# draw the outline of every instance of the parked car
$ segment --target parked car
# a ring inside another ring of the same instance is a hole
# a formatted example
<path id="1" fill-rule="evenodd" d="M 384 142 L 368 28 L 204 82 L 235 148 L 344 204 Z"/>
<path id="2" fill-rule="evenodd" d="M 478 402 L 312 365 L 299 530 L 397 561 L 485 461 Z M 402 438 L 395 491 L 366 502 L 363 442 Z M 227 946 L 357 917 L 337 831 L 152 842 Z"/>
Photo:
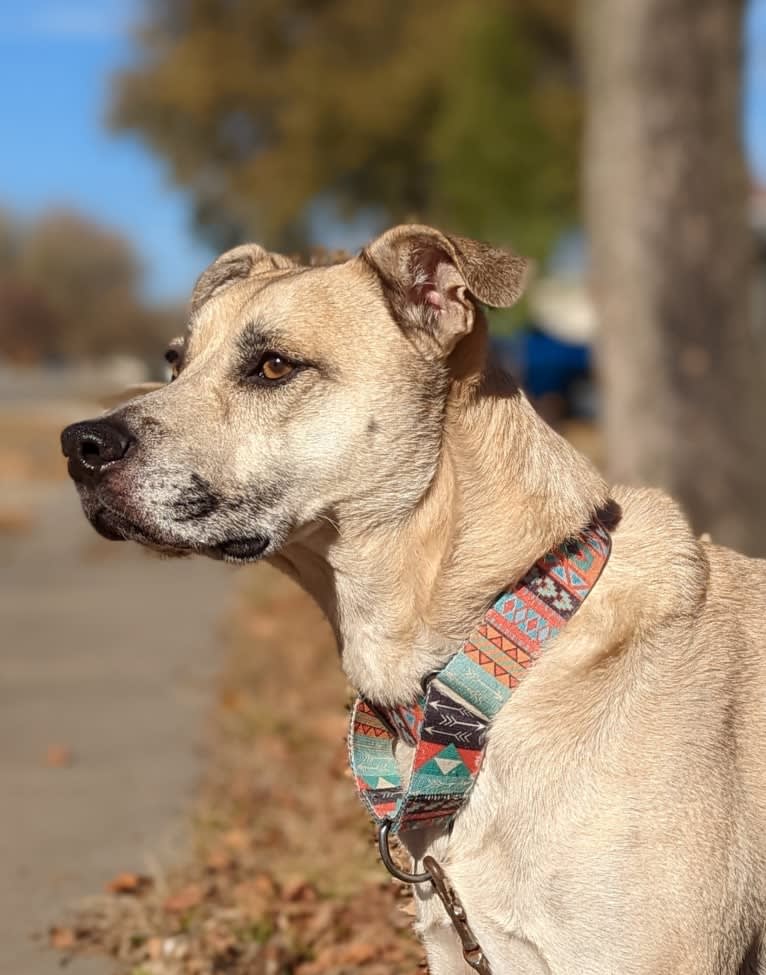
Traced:
<path id="1" fill-rule="evenodd" d="M 491 341 L 493 353 L 500 364 L 514 376 L 537 407 L 549 419 L 554 420 L 572 417 L 592 419 L 596 411 L 596 393 L 592 367 L 592 350 L 590 344 L 567 342 L 542 330 L 533 323 L 508 336 L 494 336 Z"/>

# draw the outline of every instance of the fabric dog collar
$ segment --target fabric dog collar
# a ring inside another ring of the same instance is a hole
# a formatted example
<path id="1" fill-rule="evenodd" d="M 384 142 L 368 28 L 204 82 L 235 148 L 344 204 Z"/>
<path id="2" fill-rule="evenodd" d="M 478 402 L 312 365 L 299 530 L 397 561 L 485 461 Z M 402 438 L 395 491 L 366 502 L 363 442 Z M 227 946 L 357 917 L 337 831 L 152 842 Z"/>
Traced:
<path id="1" fill-rule="evenodd" d="M 441 670 L 430 676 L 422 696 L 410 706 L 382 707 L 359 697 L 352 713 L 349 737 L 349 760 L 359 794 L 378 826 L 386 826 L 385 833 L 428 827 L 447 828 L 465 801 L 478 774 L 484 755 L 488 725 L 539 657 L 545 643 L 557 635 L 592 590 L 608 560 L 611 549 L 611 534 L 597 518 L 577 537 L 541 557 L 514 588 L 501 594 L 463 645 Z M 393 752 L 397 739 L 415 747 L 409 784 L 405 787 Z"/>

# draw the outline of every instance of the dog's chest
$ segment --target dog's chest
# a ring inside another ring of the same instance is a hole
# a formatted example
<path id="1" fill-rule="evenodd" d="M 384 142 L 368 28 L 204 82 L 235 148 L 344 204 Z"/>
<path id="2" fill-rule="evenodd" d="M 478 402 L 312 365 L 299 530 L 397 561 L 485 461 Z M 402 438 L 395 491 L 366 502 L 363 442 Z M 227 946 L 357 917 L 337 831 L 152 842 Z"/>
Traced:
<path id="1" fill-rule="evenodd" d="M 587 763 L 566 762 L 577 748 L 576 732 L 569 733 L 542 712 L 533 720 L 519 699 L 516 720 L 506 719 L 500 722 L 501 735 L 494 735 L 470 798 L 455 823 L 448 841 L 442 838 L 415 855 L 430 852 L 442 863 L 464 904 L 471 925 L 491 963 L 494 975 L 502 975 L 503 971 L 536 975 L 549 972 L 550 960 L 561 952 L 561 941 L 575 936 L 582 925 L 581 883 L 590 845 L 595 841 L 590 825 L 598 818 L 597 807 L 605 787 Z M 421 929 L 424 939 L 443 937 L 444 916 L 438 903 L 421 904 Z M 587 895 L 599 899 L 601 892 L 593 888 Z"/>
<path id="2" fill-rule="evenodd" d="M 556 820 L 567 816 L 559 801 L 544 786 L 549 773 L 542 768 L 530 777 L 530 764 L 521 753 L 517 756 L 518 772 L 513 781 L 501 779 L 490 754 L 469 800 L 456 822 L 448 840 L 444 835 L 424 844 L 425 836 L 416 838 L 411 850 L 420 859 L 427 851 L 443 864 L 467 911 L 469 922 L 492 966 L 493 974 L 540 975 L 547 973 L 545 936 L 550 926 L 548 919 L 561 914 L 561 906 L 555 902 L 560 864 L 565 862 L 565 844 L 551 842 Z M 440 951 L 439 944 L 453 939 L 440 903 L 431 893 L 418 891 L 419 932 L 430 951 Z"/>

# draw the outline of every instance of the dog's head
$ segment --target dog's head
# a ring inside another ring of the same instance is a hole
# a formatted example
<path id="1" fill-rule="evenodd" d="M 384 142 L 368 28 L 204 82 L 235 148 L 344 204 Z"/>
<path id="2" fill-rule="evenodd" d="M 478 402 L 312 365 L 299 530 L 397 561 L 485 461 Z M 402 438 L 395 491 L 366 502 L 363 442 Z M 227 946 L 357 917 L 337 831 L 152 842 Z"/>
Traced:
<path id="1" fill-rule="evenodd" d="M 320 523 L 351 517 L 368 524 L 397 518 L 417 504 L 433 477 L 440 451 L 442 423 L 451 377 L 462 368 L 461 350 L 479 330 L 480 304 L 509 307 L 521 293 L 526 262 L 510 253 L 422 226 L 401 226 L 385 233 L 355 258 L 333 266 L 305 267 L 251 244 L 222 254 L 201 276 L 193 293 L 190 325 L 183 341 L 170 347 L 174 381 L 98 418 L 67 427 L 61 441 L 86 514 L 96 529 L 110 539 L 131 539 L 177 554 L 196 552 L 233 561 L 250 561 L 273 553 L 291 539 L 307 535 Z"/>

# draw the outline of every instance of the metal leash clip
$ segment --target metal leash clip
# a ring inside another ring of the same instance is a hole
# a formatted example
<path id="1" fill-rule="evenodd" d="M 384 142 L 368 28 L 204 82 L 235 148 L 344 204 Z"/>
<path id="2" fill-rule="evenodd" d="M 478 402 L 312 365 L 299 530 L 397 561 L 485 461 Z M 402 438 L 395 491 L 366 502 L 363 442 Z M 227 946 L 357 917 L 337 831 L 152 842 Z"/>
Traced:
<path id="1" fill-rule="evenodd" d="M 427 856 L 423 859 L 424 872 L 416 874 L 403 871 L 394 863 L 389 846 L 389 836 L 392 824 L 389 819 L 380 825 L 378 831 L 378 845 L 382 861 L 391 875 L 402 882 L 413 885 L 428 882 L 432 884 L 447 913 L 460 940 L 464 958 L 467 964 L 481 975 L 492 975 L 490 966 L 468 922 L 465 910 L 458 896 L 441 867 L 433 857 Z"/>
<path id="2" fill-rule="evenodd" d="M 445 909 L 461 942 L 464 958 L 467 964 L 481 975 L 491 975 L 491 968 L 469 924 L 465 910 L 458 896 L 441 867 L 433 857 L 427 855 L 423 861 L 423 865 L 430 876 L 435 890 Z"/>

